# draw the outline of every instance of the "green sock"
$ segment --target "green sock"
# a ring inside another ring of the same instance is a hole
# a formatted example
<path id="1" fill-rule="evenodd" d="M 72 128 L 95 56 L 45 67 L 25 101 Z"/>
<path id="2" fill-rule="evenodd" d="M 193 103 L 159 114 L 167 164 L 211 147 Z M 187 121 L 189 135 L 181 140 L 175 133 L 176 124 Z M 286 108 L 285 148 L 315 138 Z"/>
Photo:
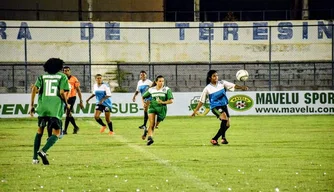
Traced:
<path id="1" fill-rule="evenodd" d="M 41 142 L 42 134 L 38 134 L 37 132 L 35 137 L 34 144 L 34 148 L 33 155 L 33 159 L 37 159 L 37 153 L 40 147 Z"/>
<path id="2" fill-rule="evenodd" d="M 42 151 L 46 153 L 49 149 L 50 148 L 55 144 L 58 139 L 59 138 L 55 135 L 52 135 L 47 141 L 47 142 L 43 148 L 42 147 Z"/>

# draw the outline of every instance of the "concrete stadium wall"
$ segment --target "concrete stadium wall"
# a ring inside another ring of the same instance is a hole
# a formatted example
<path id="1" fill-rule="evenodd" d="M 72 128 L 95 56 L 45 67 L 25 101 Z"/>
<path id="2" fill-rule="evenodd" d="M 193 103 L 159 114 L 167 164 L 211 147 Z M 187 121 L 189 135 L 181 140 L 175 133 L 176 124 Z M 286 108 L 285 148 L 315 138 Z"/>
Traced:
<path id="1" fill-rule="evenodd" d="M 25 37 L 27 41 L 27 61 L 32 62 L 43 62 L 51 57 L 58 57 L 63 59 L 67 62 L 89 62 L 89 39 L 91 43 L 91 63 L 134 62 L 210 62 L 254 62 L 269 61 L 270 55 L 272 61 L 332 61 L 332 48 L 333 26 L 331 21 L 287 21 L 253 22 L 225 22 L 209 23 L 187 22 L 70 22 L 36 21 L 0 21 L 0 62 L 25 62 Z"/>

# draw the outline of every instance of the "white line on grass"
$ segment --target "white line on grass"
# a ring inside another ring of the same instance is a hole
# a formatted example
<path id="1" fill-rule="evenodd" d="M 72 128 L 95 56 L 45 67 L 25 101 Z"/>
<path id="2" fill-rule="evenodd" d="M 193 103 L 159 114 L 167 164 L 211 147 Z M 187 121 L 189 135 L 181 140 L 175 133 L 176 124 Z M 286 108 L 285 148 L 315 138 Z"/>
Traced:
<path id="1" fill-rule="evenodd" d="M 134 144 L 129 143 L 129 141 L 121 135 L 116 135 L 116 134 L 111 137 L 113 137 L 117 140 L 128 145 L 131 148 L 143 154 L 147 157 L 157 162 L 158 163 L 163 165 L 172 170 L 175 174 L 175 176 L 177 176 L 184 180 L 186 179 L 189 183 L 193 183 L 194 185 L 199 186 L 197 187 L 202 190 L 199 191 L 213 191 L 217 190 L 213 186 L 206 182 L 201 181 L 201 179 L 200 179 L 186 171 L 179 167 L 174 165 L 170 164 L 168 160 L 163 159 L 159 157 L 155 154 L 148 151 L 146 145 L 145 147 Z M 92 124 L 94 123 L 90 121 L 91 125 Z"/>
<path id="2" fill-rule="evenodd" d="M 174 172 L 176 176 L 180 177 L 181 179 L 185 179 L 189 182 L 194 184 L 198 186 L 201 191 L 203 190 L 208 191 L 214 191 L 217 189 L 213 187 L 209 184 L 209 183 L 201 181 L 200 179 L 179 167 L 174 165 L 170 164 L 168 160 L 163 159 L 159 157 L 155 154 L 148 151 L 146 145 L 145 147 L 134 144 L 128 143 L 130 142 L 121 135 L 114 135 L 117 140 L 123 143 L 125 143 L 131 148 L 143 154 L 147 157 L 157 162 L 158 163 L 163 165 L 170 169 Z"/>

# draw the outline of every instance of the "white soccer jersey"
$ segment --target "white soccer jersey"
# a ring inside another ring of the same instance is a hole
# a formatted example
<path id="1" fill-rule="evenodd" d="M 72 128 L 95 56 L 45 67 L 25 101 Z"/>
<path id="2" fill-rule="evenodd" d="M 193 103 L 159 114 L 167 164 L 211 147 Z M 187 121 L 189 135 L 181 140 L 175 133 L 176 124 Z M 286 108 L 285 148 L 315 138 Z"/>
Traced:
<path id="1" fill-rule="evenodd" d="M 144 80 L 146 81 L 140 80 L 139 80 L 137 84 L 137 89 L 135 90 L 141 93 L 141 95 L 145 93 L 152 84 L 152 81 L 148 79 Z"/>
<path id="2" fill-rule="evenodd" d="M 226 89 L 232 91 L 234 91 L 235 84 L 227 81 L 221 80 L 223 81 L 218 81 L 216 85 L 208 84 L 204 89 L 200 98 L 200 101 L 204 104 L 207 97 L 208 96 L 209 97 L 210 105 L 210 109 L 212 109 L 218 106 L 224 106 L 228 104 L 228 100 L 226 94 Z"/>
<path id="3" fill-rule="evenodd" d="M 105 96 L 111 96 L 111 94 L 110 87 L 106 84 L 102 83 L 99 87 L 98 84 L 94 84 L 93 92 L 92 92 L 96 97 L 96 104 L 98 104 L 102 98 L 103 99 Z M 112 102 L 111 97 L 109 97 L 109 98 L 105 100 L 102 104 L 102 105 L 107 106 L 111 108 L 112 106 Z"/>

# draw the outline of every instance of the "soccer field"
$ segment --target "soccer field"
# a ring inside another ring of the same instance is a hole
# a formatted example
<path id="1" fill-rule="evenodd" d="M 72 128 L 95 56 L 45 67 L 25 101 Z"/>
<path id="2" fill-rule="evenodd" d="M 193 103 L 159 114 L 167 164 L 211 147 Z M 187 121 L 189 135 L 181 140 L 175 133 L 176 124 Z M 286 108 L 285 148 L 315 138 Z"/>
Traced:
<path id="1" fill-rule="evenodd" d="M 48 152 L 50 163 L 49 167 L 42 164 L 35 165 L 31 164 L 34 138 L 37 127 L 37 119 L 0 119 L 1 154 L 0 159 L 1 177 L 0 191 L 111 191 L 137 192 L 152 191 L 260 191 L 334 191 L 334 119 L 332 115 L 322 116 L 248 116 L 232 117 L 231 127 L 227 132 L 228 145 L 212 146 L 209 141 L 217 132 L 220 123 L 214 116 L 198 117 L 167 117 L 155 132 L 155 143 L 149 147 L 141 138 L 142 130 L 138 129 L 142 122 L 142 118 L 112 118 L 115 132 L 113 136 L 99 133 L 99 125 L 91 118 L 77 118 L 77 123 L 81 129 L 77 135 L 72 135 L 72 126 L 69 127 L 69 134 L 60 139 Z M 46 132 L 42 140 L 42 147 L 46 142 Z"/>

